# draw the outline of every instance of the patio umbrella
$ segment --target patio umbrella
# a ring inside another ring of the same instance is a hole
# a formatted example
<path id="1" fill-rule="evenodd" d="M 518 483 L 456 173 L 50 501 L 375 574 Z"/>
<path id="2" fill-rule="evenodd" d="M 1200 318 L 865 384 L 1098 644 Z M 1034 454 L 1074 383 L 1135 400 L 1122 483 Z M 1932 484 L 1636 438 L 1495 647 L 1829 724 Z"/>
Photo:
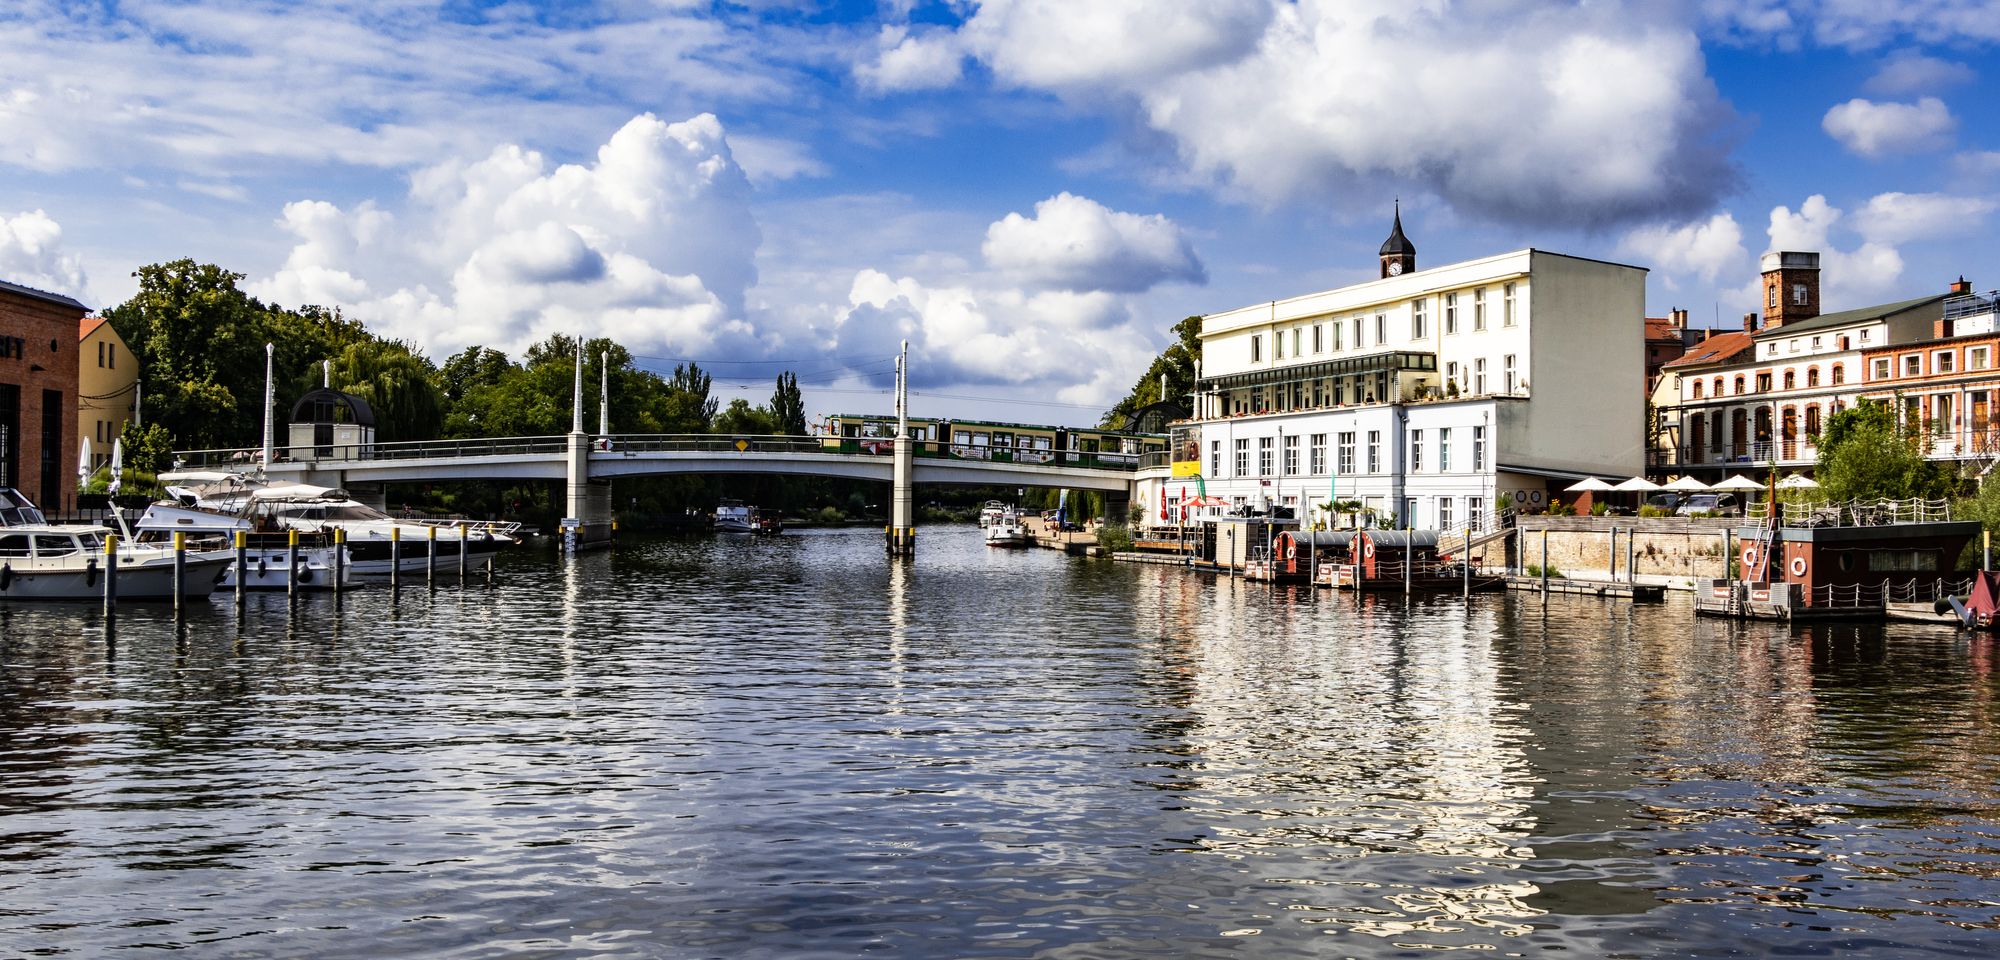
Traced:
<path id="1" fill-rule="evenodd" d="M 110 472 L 111 478 L 107 492 L 111 495 L 118 495 L 122 486 L 122 438 L 115 438 L 110 461 Z"/>
<path id="2" fill-rule="evenodd" d="M 1612 487 L 1612 491 L 1644 493 L 1658 491 L 1661 487 L 1642 477 L 1632 477 Z"/>
<path id="3" fill-rule="evenodd" d="M 1735 475 L 1710 486 L 1711 491 L 1759 491 L 1764 489 L 1764 485 L 1741 475 Z"/>
<path id="4" fill-rule="evenodd" d="M 1777 482 L 1776 487 L 1782 490 L 1793 490 L 1816 489 L 1820 486 L 1817 482 L 1803 475 L 1793 474 L 1786 477 Z"/>
<path id="5" fill-rule="evenodd" d="M 1608 492 L 1616 489 L 1610 484 L 1596 477 L 1588 477 L 1583 480 L 1564 488 L 1566 492 Z"/>
<path id="6" fill-rule="evenodd" d="M 91 442 L 87 436 L 81 440 L 79 459 L 77 465 L 78 491 L 82 492 L 88 480 L 91 470 L 90 466 L 91 460 Z"/>
<path id="7" fill-rule="evenodd" d="M 1709 485 L 1691 476 L 1683 476 L 1661 487 L 1662 490 L 1687 493 L 1706 492 L 1711 489 Z"/>

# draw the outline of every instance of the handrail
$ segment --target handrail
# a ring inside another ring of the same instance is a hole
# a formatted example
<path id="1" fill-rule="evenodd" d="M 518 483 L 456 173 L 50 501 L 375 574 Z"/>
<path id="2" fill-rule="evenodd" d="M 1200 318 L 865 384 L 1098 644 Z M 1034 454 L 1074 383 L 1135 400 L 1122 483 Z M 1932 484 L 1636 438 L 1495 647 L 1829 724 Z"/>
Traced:
<path id="1" fill-rule="evenodd" d="M 1913 498 L 1899 500 L 1884 498 L 1875 500 L 1821 501 L 1782 503 L 1778 504 L 1778 515 L 1783 526 L 1800 527 L 1830 527 L 1873 526 L 1897 523 L 1950 521 L 1951 516 L 1950 500 Z M 1747 505 L 1745 519 L 1761 521 L 1771 518 L 1772 506 L 1765 501 Z"/>

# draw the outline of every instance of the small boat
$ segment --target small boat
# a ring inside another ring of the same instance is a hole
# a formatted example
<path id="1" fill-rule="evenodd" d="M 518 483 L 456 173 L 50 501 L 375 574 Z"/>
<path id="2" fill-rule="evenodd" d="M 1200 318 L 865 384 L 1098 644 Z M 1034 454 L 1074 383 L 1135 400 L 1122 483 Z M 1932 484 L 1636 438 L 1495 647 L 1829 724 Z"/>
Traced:
<path id="1" fill-rule="evenodd" d="M 746 505 L 737 500 L 723 499 L 715 510 L 714 529 L 719 532 L 734 533 L 751 533 L 757 529 L 757 512 L 755 507 Z"/>
<path id="2" fill-rule="evenodd" d="M 16 489 L 0 487 L 0 602 L 56 600 L 95 600 L 103 597 L 107 569 L 105 538 L 113 532 L 103 527 L 79 524 L 49 524 L 36 506 Z M 154 546 L 119 543 L 116 594 L 123 600 L 165 600 L 174 597 L 175 551 Z M 214 591 L 232 556 L 224 551 L 189 551 L 182 553 L 180 595 L 188 599 L 205 599 Z"/>
<path id="3" fill-rule="evenodd" d="M 227 551 L 231 558 L 217 589 L 234 591 L 239 573 L 234 558 L 235 534 L 243 532 L 245 541 L 243 580 L 247 590 L 290 590 L 295 579 L 299 589 L 316 590 L 332 589 L 337 571 L 344 585 L 352 580 L 351 553 L 335 545 L 327 534 L 301 534 L 295 569 L 289 531 L 261 529 L 251 519 L 231 513 L 189 505 L 176 500 L 163 500 L 150 505 L 133 526 L 135 542 L 155 546 L 170 546 L 174 533 L 182 533 L 189 547 Z"/>
<path id="4" fill-rule="evenodd" d="M 997 500 L 989 500 L 982 505 L 978 518 L 979 527 L 987 528 L 1009 511 L 1008 506 Z"/>
<path id="5" fill-rule="evenodd" d="M 763 514 L 754 510 L 756 531 L 761 534 L 773 535 L 782 533 L 784 528 L 781 518 L 775 515 Z"/>
<path id="6" fill-rule="evenodd" d="M 988 546 L 1010 548 L 1031 546 L 1033 541 L 1026 525 L 1018 514 L 1010 508 L 1003 511 L 985 530 L 985 541 Z"/>

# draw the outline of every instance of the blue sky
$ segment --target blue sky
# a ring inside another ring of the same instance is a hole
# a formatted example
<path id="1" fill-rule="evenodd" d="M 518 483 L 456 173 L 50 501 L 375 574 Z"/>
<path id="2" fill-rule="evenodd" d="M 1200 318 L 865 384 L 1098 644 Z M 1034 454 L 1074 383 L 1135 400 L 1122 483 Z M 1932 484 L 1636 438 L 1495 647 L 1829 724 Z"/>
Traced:
<path id="1" fill-rule="evenodd" d="M 798 369 L 814 411 L 880 408 L 888 354 L 909 338 L 919 412 L 979 413 L 1027 421 L 1086 421 L 1129 387 L 1180 317 L 1369 279 L 1394 197 L 1426 265 L 1532 246 L 1650 266 L 1649 314 L 1679 306 L 1729 327 L 1755 307 L 1756 255 L 1771 248 L 1820 250 L 1829 310 L 1936 292 L 1962 273 L 1982 289 L 2000 285 L 1990 228 L 2000 192 L 2000 135 L 1992 131 L 2000 4 L 1967 0 L 1687 0 L 1683 2 L 966 0 L 518 3 L 321 0 L 233 3 L 10 0 L 0 13 L 0 276 L 109 306 L 129 296 L 136 266 L 183 256 L 222 263 L 275 303 L 327 303 L 441 357 L 474 342 L 514 351 L 553 331 L 612 335 L 646 358 L 699 358 L 761 400 L 778 368 Z"/>

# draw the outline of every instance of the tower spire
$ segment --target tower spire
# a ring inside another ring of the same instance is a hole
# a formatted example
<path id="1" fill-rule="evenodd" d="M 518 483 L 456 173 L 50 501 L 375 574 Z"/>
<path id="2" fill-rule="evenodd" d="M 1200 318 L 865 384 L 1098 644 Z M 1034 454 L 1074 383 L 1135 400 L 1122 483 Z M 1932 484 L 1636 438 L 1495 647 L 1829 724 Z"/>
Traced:
<path id="1" fill-rule="evenodd" d="M 1405 235 L 1400 219 L 1400 198 L 1396 197 L 1392 232 L 1380 248 L 1381 276 L 1385 278 L 1416 271 L 1415 247 Z"/>

